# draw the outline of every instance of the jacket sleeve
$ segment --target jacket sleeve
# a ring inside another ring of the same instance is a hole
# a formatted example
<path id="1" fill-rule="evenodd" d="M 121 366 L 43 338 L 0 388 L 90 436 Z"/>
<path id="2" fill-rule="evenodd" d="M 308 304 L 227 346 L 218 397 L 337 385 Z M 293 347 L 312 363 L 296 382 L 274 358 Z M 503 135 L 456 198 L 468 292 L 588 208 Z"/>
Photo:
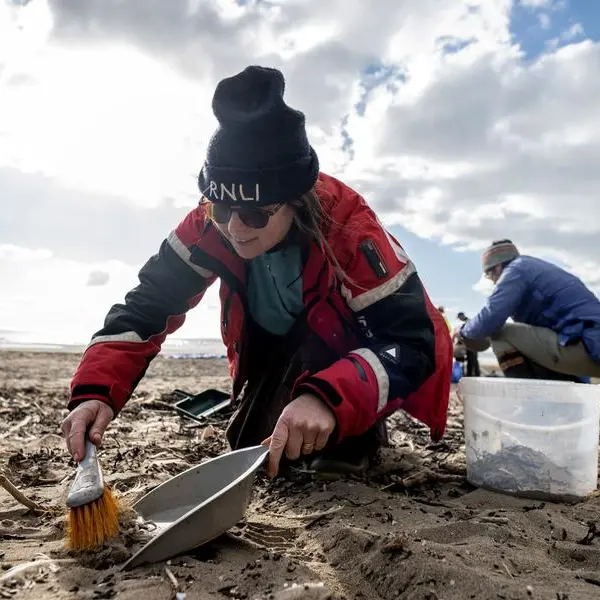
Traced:
<path id="1" fill-rule="evenodd" d="M 203 219 L 200 209 L 194 209 L 162 243 L 157 254 L 151 257 L 139 271 L 139 284 L 126 295 L 124 303 L 114 305 L 107 314 L 103 328 L 94 335 L 85 351 L 71 383 L 71 396 L 68 406 L 71 410 L 84 400 L 99 399 L 110 405 L 116 413 L 120 411 L 145 373 L 151 361 L 158 354 L 166 336 L 177 330 L 184 322 L 187 310 L 196 305 L 215 278 L 210 272 L 192 263 L 190 259 L 190 249 L 203 231 Z"/>
<path id="2" fill-rule="evenodd" d="M 488 337 L 500 329 L 506 322 L 509 317 L 515 313 L 527 290 L 527 282 L 522 270 L 512 264 L 507 266 L 498 281 L 495 289 L 480 312 L 466 323 L 461 329 L 461 335 L 466 339 L 478 340 Z"/>
<path id="3" fill-rule="evenodd" d="M 343 293 L 363 332 L 364 344 L 327 368 L 299 382 L 295 390 L 295 396 L 304 393 L 315 394 L 328 404 L 336 415 L 338 440 L 363 433 L 379 419 L 394 411 L 434 373 L 436 365 L 435 333 L 427 298 L 414 266 L 398 243 L 386 232 L 362 200 L 344 228 L 357 233 L 351 241 L 353 247 L 351 258 L 346 267 L 347 281 L 344 285 Z"/>

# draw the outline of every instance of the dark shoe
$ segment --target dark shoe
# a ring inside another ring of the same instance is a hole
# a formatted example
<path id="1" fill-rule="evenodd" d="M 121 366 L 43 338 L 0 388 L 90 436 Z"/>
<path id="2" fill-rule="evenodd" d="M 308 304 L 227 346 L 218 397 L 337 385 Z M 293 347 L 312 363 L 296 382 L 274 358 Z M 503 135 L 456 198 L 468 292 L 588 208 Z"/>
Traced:
<path id="1" fill-rule="evenodd" d="M 364 475 L 372 463 L 380 447 L 388 444 L 387 428 L 385 422 L 380 422 L 360 436 L 348 438 L 339 444 L 331 446 L 315 457 L 309 463 L 309 469 L 319 474 L 340 475 Z"/>
<path id="2" fill-rule="evenodd" d="M 498 356 L 499 365 L 505 377 L 510 378 L 516 378 L 533 379 L 537 378 L 530 362 L 524 355 L 519 352 L 514 351 L 512 352 L 507 352 Z"/>
<path id="3" fill-rule="evenodd" d="M 309 464 L 309 470 L 321 475 L 331 475 L 335 476 L 342 475 L 364 475 L 371 464 L 370 458 L 366 455 L 349 458 L 345 456 L 335 456 L 331 454 L 316 456 Z"/>

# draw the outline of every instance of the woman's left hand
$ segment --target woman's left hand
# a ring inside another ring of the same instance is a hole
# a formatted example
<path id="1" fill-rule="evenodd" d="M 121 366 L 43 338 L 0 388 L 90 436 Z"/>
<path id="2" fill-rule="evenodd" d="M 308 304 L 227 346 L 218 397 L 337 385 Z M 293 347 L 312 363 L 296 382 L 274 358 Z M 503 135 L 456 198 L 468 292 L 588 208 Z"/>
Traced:
<path id="1" fill-rule="evenodd" d="M 316 396 L 309 394 L 303 394 L 295 399 L 286 406 L 279 418 L 271 436 L 264 441 L 263 445 L 269 444 L 269 458 L 267 470 L 268 474 L 271 478 L 276 477 L 283 452 L 291 460 L 298 459 L 301 454 L 307 455 L 324 448 L 336 425 L 336 420 L 334 414 L 328 406 Z"/>

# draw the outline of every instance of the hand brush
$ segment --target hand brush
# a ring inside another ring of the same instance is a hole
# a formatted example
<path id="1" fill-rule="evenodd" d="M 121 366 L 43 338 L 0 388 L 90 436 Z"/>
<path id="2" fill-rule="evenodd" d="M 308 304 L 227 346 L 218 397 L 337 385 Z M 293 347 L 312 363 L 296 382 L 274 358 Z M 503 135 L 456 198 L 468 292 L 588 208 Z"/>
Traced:
<path id="1" fill-rule="evenodd" d="M 74 480 L 69 489 L 66 503 L 69 508 L 69 520 L 67 534 L 69 548 L 77 550 L 90 550 L 100 545 L 107 539 L 115 535 L 119 529 L 119 513 L 117 503 L 110 490 L 104 483 L 95 445 L 91 443 L 86 435 L 85 446 L 85 455 L 83 459 L 78 465 Z"/>

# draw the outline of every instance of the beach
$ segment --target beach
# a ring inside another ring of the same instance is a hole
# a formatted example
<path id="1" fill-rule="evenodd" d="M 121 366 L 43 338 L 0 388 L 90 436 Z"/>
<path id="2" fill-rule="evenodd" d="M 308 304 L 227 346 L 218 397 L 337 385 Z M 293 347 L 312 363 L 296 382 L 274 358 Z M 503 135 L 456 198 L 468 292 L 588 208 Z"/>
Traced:
<path id="1" fill-rule="evenodd" d="M 186 555 L 123 572 L 119 568 L 149 537 L 125 509 L 120 535 L 94 554 L 75 554 L 64 545 L 65 498 L 74 470 L 60 435 L 60 422 L 67 413 L 68 385 L 79 359 L 79 353 L 1 351 L 0 358 L 0 469 L 11 483 L 42 511 L 30 510 L 0 488 L 0 597 L 23 600 L 120 598 L 154 600 L 175 598 L 178 591 L 188 600 L 239 598 L 251 600 L 321 599 L 410 600 L 521 599 L 586 600 L 600 597 L 600 524 L 600 497 L 597 493 L 584 501 L 560 504 L 512 497 L 473 487 L 465 479 L 462 407 L 453 390 L 446 436 L 441 443 L 431 445 L 427 429 L 401 412 L 390 418 L 390 446 L 382 449 L 376 465 L 366 476 L 331 480 L 300 471 L 293 477 L 270 480 L 260 471 L 245 518 L 226 534 Z M 227 362 L 220 359 L 176 359 L 158 356 L 119 417 L 109 426 L 100 455 L 105 478 L 124 508 L 173 475 L 225 451 L 225 417 L 214 417 L 205 427 L 184 419 L 171 408 L 175 388 L 197 393 L 206 387 L 230 391 Z"/>

